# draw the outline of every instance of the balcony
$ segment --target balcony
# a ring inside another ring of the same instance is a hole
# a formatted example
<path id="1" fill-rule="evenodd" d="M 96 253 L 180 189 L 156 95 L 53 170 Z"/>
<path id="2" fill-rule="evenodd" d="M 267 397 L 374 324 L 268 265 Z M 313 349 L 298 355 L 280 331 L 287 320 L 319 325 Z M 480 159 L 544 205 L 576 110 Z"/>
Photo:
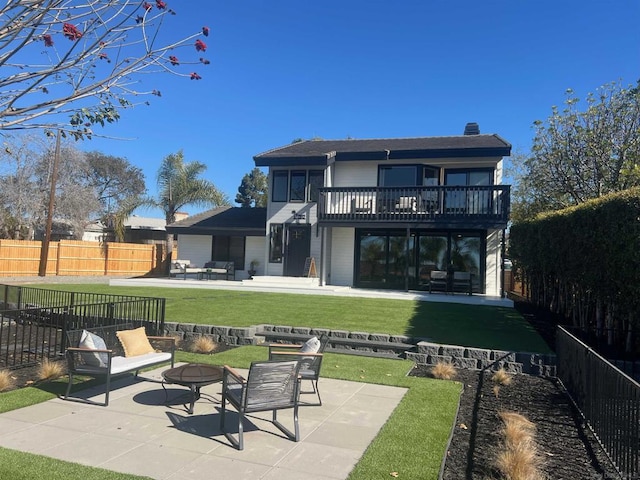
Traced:
<path id="1" fill-rule="evenodd" d="M 506 228 L 509 216 L 510 202 L 510 185 L 493 185 L 491 186 L 441 186 L 391 187 L 335 187 L 319 189 L 318 212 L 318 222 L 320 226 L 393 227 L 416 227 L 423 226 L 429 228 L 464 228 L 499 229 Z"/>

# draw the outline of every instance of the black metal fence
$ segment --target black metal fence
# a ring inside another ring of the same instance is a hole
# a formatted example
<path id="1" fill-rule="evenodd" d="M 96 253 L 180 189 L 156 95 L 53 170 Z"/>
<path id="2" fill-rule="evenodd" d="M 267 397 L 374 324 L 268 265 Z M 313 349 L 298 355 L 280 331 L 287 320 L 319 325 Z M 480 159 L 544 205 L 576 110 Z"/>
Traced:
<path id="1" fill-rule="evenodd" d="M 564 385 L 576 405 L 582 413 L 589 426 L 611 460 L 622 476 L 626 478 L 640 478 L 640 384 L 627 375 L 563 327 L 559 327 L 556 336 L 557 377 Z"/>
<path id="2" fill-rule="evenodd" d="M 43 360 L 63 354 L 66 347 L 66 330 L 128 323 L 136 326 L 144 326 L 148 334 L 153 335 L 163 334 L 164 328 L 165 298 L 160 298 L 111 295 L 58 291 L 28 287 L 3 285 L 0 291 L 4 293 L 0 310 L 0 368 L 15 368 L 33 365 Z"/>

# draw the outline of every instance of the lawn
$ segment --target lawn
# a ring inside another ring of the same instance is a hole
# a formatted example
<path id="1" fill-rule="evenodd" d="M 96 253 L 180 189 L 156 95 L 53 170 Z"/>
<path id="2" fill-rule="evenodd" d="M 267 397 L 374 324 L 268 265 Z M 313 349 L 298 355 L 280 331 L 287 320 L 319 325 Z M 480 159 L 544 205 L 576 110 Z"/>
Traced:
<path id="1" fill-rule="evenodd" d="M 323 363 L 322 377 L 403 387 L 408 388 L 408 392 L 349 476 L 349 480 L 369 480 L 375 478 L 388 478 L 392 472 L 397 472 L 398 478 L 415 479 L 436 479 L 454 420 L 461 388 L 460 383 L 406 376 L 412 365 L 411 361 L 385 359 L 327 353 Z M 24 479 L 44 478 L 77 480 L 92 479 L 139 480 L 143 477 L 113 473 L 35 455 L 0 448 L 0 478 Z M 227 364 L 240 368 L 247 368 L 252 360 L 265 359 L 265 347 L 241 347 L 210 356 L 179 352 L 176 360 L 181 361 Z M 31 387 L 0 394 L 0 411 L 26 406 L 52 397 L 63 388 L 63 382 L 57 381 L 39 388 Z"/>
<path id="2" fill-rule="evenodd" d="M 79 285 L 48 285 L 42 287 L 62 290 L 158 297 L 166 298 L 166 321 L 233 326 L 271 324 L 407 335 L 429 338 L 432 342 L 494 349 L 548 353 L 550 349 L 537 333 L 515 310 L 510 308 L 399 300 L 175 288 L 129 287 L 112 287 L 105 285 L 83 284 Z M 349 480 L 368 480 L 374 478 L 388 478 L 392 472 L 398 472 L 398 478 L 436 479 L 454 419 L 461 387 L 459 383 L 406 376 L 412 362 L 326 353 L 321 376 L 341 379 L 407 387 L 409 391 L 351 474 Z M 138 480 L 142 477 L 114 473 L 0 448 L 0 478 L 41 478 Z M 46 387 L 30 387 L 0 395 L 0 412 L 22 407 L 52 398 L 63 389 L 62 383 L 55 382 Z M 206 357 L 180 352 L 178 360 L 209 362 L 247 368 L 251 360 L 264 358 L 264 347 L 243 347 Z"/>
<path id="3" fill-rule="evenodd" d="M 99 293 L 161 297 L 166 298 L 166 321 L 243 327 L 259 324 L 267 324 L 325 328 L 341 330 L 402 335 L 426 338 L 435 343 L 449 344 L 480 348 L 527 352 L 550 353 L 549 347 L 530 325 L 516 310 L 512 308 L 405 300 L 271 293 L 179 288 L 135 287 L 115 287 L 99 284 L 83 284 L 79 285 L 49 285 L 43 288 Z"/>

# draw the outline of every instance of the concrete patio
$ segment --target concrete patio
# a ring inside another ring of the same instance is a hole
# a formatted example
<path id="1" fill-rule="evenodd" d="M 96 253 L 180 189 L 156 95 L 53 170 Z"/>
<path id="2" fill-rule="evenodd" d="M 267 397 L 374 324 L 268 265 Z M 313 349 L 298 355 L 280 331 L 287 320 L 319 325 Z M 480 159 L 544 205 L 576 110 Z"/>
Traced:
<path id="1" fill-rule="evenodd" d="M 169 278 L 165 277 L 145 278 L 115 278 L 109 280 L 109 285 L 114 286 L 173 288 L 190 288 L 278 293 L 370 298 L 380 298 L 432 302 L 455 303 L 475 305 L 497 306 L 512 308 L 514 304 L 512 300 L 495 296 L 480 294 L 467 295 L 462 293 L 448 294 L 412 290 L 408 291 L 369 289 L 330 285 L 318 286 L 316 278 L 294 277 L 275 277 L 259 277 L 255 280 L 230 281 L 224 280 L 199 280 L 194 277 L 189 277 L 185 280 L 181 277 Z"/>
<path id="2" fill-rule="evenodd" d="M 0 446 L 115 471 L 148 476 L 155 479 L 183 480 L 209 478 L 305 480 L 345 479 L 403 397 L 407 389 L 322 378 L 320 382 L 323 401 L 322 407 L 302 406 L 299 411 L 301 440 L 298 444 L 288 439 L 266 419 L 270 419 L 270 412 L 254 414 L 245 426 L 245 449 L 241 452 L 234 449 L 218 428 L 220 382 L 202 388 L 203 397 L 196 403 L 193 416 L 187 413 L 184 405 L 186 388 L 168 385 L 168 402 L 160 381 L 164 367 L 143 374 L 146 381 L 129 376 L 113 382 L 110 405 L 103 407 L 56 399 L 32 406 L 0 414 Z M 99 400 L 103 399 L 100 388 L 82 391 L 84 397 Z M 282 411 L 278 417 L 285 425 L 292 425 L 292 411 Z M 238 428 L 235 414 L 229 417 L 229 429 Z"/>

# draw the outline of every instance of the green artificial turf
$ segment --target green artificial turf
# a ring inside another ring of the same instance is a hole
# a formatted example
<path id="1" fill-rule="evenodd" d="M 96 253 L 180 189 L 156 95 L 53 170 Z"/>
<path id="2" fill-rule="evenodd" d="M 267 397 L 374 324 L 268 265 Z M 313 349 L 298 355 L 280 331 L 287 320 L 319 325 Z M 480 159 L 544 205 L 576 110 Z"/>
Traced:
<path id="1" fill-rule="evenodd" d="M 232 290 L 143 287 L 112 287 L 107 285 L 85 284 L 81 285 L 50 285 L 46 287 L 62 290 L 146 296 L 166 298 L 166 321 L 240 327 L 261 324 L 283 325 L 412 336 L 426 338 L 435 343 L 511 351 L 550 353 L 550 348 L 531 325 L 513 308 L 405 300 L 252 292 Z"/>
<path id="2" fill-rule="evenodd" d="M 446 445 L 453 423 L 462 386 L 458 383 L 424 378 L 407 376 L 407 372 L 412 368 L 412 362 L 405 360 L 397 360 L 338 354 L 326 353 L 323 362 L 322 377 L 403 387 L 408 391 L 349 476 L 349 480 L 368 480 L 376 478 L 390 478 L 391 472 L 398 472 L 398 478 L 429 480 L 437 478 Z M 0 448 L 0 478 L 9 478 L 17 480 L 39 478 L 74 480 L 96 479 L 133 480 L 141 477 L 119 474 L 21 452 Z M 267 359 L 268 353 L 265 347 L 250 346 L 233 349 L 213 355 L 204 355 L 177 351 L 177 361 L 225 364 L 238 368 L 248 368 L 252 361 Z M 11 392 L 0 394 L 0 406 L 10 397 L 12 408 L 18 408 L 51 398 L 58 386 L 52 386 L 42 393 L 39 387 L 24 388 L 20 393 Z"/>
<path id="3" fill-rule="evenodd" d="M 31 480 L 35 479 L 58 480 L 141 480 L 150 478 L 125 474 L 54 459 L 48 457 L 7 449 L 0 447 L 0 478 L 9 480 Z"/>

